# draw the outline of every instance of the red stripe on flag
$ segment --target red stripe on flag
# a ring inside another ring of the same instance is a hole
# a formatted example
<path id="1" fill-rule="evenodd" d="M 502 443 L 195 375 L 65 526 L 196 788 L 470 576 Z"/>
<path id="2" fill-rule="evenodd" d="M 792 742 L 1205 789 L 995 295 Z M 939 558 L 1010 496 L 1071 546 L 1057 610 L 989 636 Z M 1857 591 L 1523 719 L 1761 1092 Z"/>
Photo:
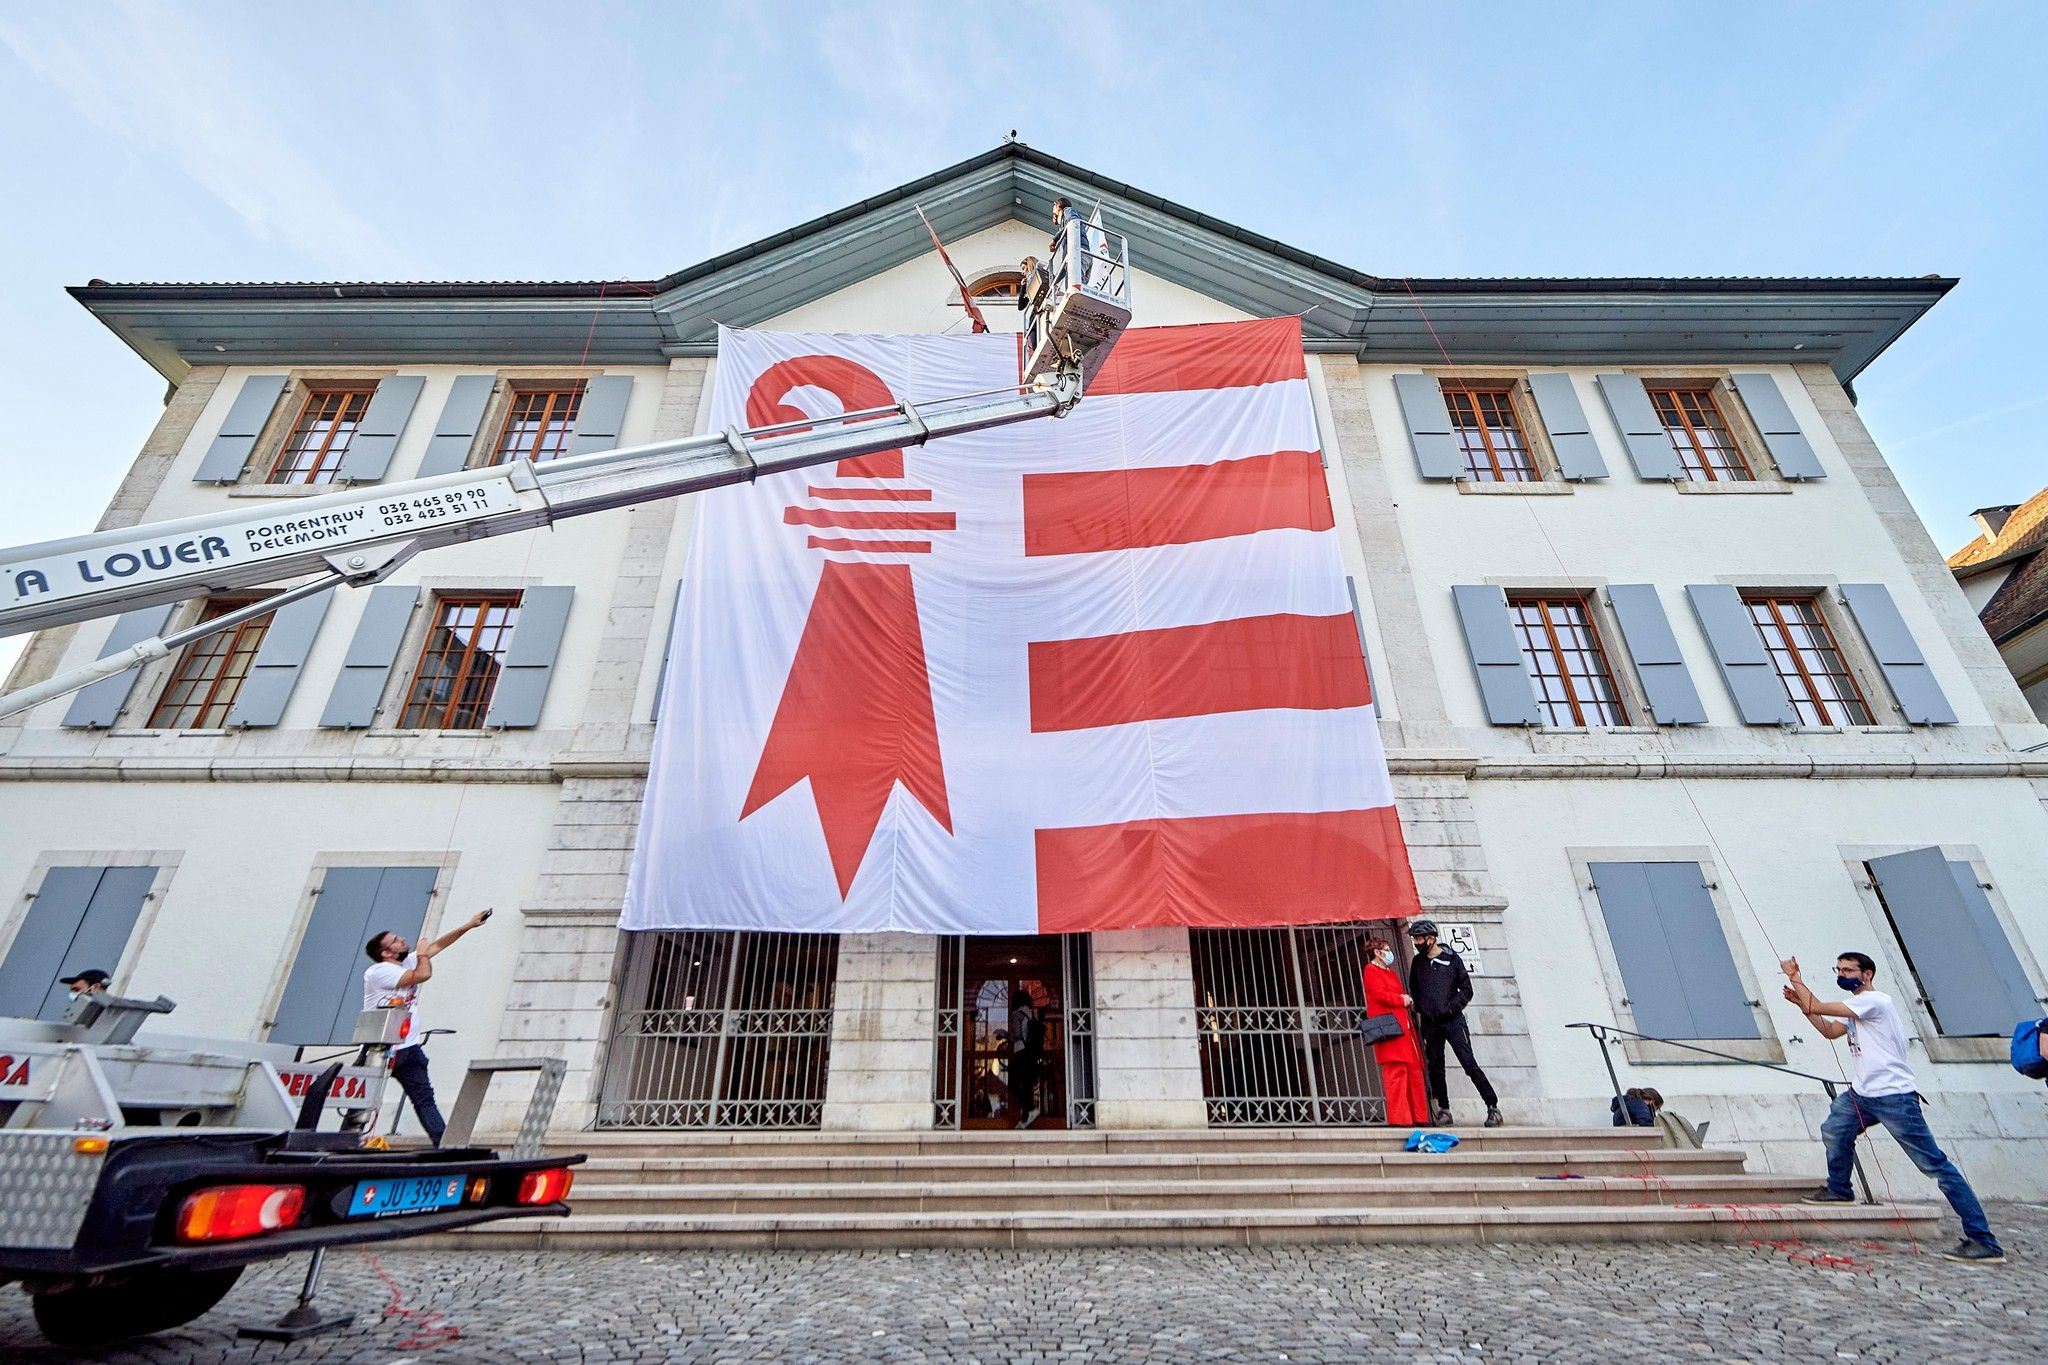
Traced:
<path id="1" fill-rule="evenodd" d="M 956 514 L 949 512 L 881 512 L 785 507 L 785 524 L 851 529 L 896 530 L 953 530 L 956 524 Z"/>
<path id="2" fill-rule="evenodd" d="M 929 502 L 934 497 L 931 489 L 875 487 L 827 487 L 809 486 L 807 492 L 810 497 L 843 500 Z"/>
<path id="3" fill-rule="evenodd" d="M 1132 329 L 1120 337 L 1103 367 L 1087 387 L 1088 396 L 1245 387 L 1307 377 L 1299 319 L 1292 316 L 1259 321 Z"/>
<path id="4" fill-rule="evenodd" d="M 837 551 L 865 551 L 881 553 L 928 553 L 931 549 L 931 542 L 894 540 L 864 539 L 837 537 L 832 538 L 813 536 L 807 539 L 807 548 Z"/>
<path id="5" fill-rule="evenodd" d="M 1028 649 L 1032 732 L 1066 731 L 1168 718 L 1263 709 L 1335 709 L 1364 706 L 1371 698 L 1353 617 L 1347 613 L 1328 617 L 1278 614 L 1082 639 L 1030 642 Z"/>
<path id="6" fill-rule="evenodd" d="M 1050 933 L 1165 926 L 1246 927 L 1414 917 L 1421 909 L 1396 812 L 1391 806 L 1321 813 L 1281 813 L 1165 819 L 1035 831 L 1039 932 Z"/>
<path id="7" fill-rule="evenodd" d="M 1274 529 L 1330 530 L 1334 525 L 1331 502 L 1317 451 L 1282 451 L 1273 454 L 1187 466 L 1025 475 L 1022 480 L 1026 555 L 1031 556 L 1083 553 L 1204 541 Z"/>

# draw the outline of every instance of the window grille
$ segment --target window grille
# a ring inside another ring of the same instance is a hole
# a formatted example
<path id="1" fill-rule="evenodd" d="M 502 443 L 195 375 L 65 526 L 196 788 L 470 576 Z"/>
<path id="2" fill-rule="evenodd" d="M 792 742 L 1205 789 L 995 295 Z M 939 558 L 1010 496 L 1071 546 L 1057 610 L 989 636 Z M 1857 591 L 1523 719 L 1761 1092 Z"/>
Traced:
<path id="1" fill-rule="evenodd" d="M 1710 386 L 1644 386 L 1689 481 L 1701 482 L 1748 481 L 1755 478 L 1733 435 Z"/>
<path id="2" fill-rule="evenodd" d="M 557 459 L 567 454 L 585 389 L 581 382 L 566 387 L 513 389 L 506 417 L 494 450 L 492 464 L 523 458 L 536 463 Z"/>
<path id="3" fill-rule="evenodd" d="M 372 395 L 372 390 L 355 388 L 310 390 L 291 432 L 268 477 L 270 485 L 334 483 Z"/>
<path id="4" fill-rule="evenodd" d="M 1616 726 L 1628 723 L 1596 625 L 1583 597 L 1511 598 L 1508 605 L 1517 640 L 1535 687 L 1546 725 L 1553 726 Z"/>
<path id="5" fill-rule="evenodd" d="M 170 681 L 147 722 L 150 728 L 177 729 L 208 729 L 224 727 L 273 617 L 266 615 L 190 643 L 180 655 Z M 248 598 L 215 599 L 206 603 L 195 625 L 246 607 Z"/>
<path id="6" fill-rule="evenodd" d="M 401 713 L 400 728 L 475 729 L 483 727 L 500 671 L 502 658 L 510 645 L 519 614 L 519 598 L 513 597 L 441 598 Z"/>
<path id="7" fill-rule="evenodd" d="M 1442 384 L 1444 398 L 1464 460 L 1466 477 L 1478 482 L 1516 482 L 1536 480 L 1539 475 L 1509 387 L 1476 387 L 1462 381 L 1446 380 Z"/>
<path id="8" fill-rule="evenodd" d="M 1814 726 L 1871 725 L 1872 715 L 1854 676 L 1849 669 L 1817 600 L 1810 596 L 1778 596 L 1745 594 L 1744 603 L 1801 723 Z"/>

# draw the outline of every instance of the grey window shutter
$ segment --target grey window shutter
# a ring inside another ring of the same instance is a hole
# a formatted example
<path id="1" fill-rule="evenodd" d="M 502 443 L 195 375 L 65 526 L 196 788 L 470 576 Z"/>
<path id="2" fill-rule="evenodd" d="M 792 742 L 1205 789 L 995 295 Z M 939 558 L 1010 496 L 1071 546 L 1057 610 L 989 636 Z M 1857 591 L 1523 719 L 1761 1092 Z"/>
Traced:
<path id="1" fill-rule="evenodd" d="M 289 604 L 273 612 L 248 674 L 241 686 L 227 719 L 228 727 L 265 727 L 278 725 L 333 595 L 331 590 Z"/>
<path id="2" fill-rule="evenodd" d="M 1685 592 L 1716 659 L 1718 668 L 1745 724 L 1794 724 L 1798 717 L 1782 681 L 1778 678 L 1758 631 L 1736 589 L 1726 585 L 1688 585 Z"/>
<path id="3" fill-rule="evenodd" d="M 435 879 L 433 868 L 332 868 L 324 876 L 268 1036 L 270 1042 L 301 1046 L 345 1044 L 353 1037 L 355 1019 L 363 1004 L 363 974 L 370 964 L 364 948 L 373 932 L 394 932 L 413 941 L 419 934 Z"/>
<path id="4" fill-rule="evenodd" d="M 499 670 L 484 724 L 488 728 L 529 728 L 537 725 L 575 590 L 569 586 L 528 588 L 521 595 L 518 616 L 510 642 L 499 662 Z"/>
<path id="5" fill-rule="evenodd" d="M 139 666 L 92 683 L 75 694 L 62 722 L 63 726 L 77 728 L 105 728 L 113 725 L 129 699 L 140 672 Z M 174 609 L 173 603 L 126 612 L 116 619 L 98 656 L 105 658 L 162 633 Z"/>
<path id="6" fill-rule="evenodd" d="M 1927 848 L 1871 859 L 1868 865 L 1911 967 L 1941 1033 L 1946 1036 L 2006 1035 L 2020 1019 L 2039 1016 L 2039 1008 L 2001 928 L 1985 902 L 1981 922 L 1964 898 L 1959 877 L 1939 848 Z M 2000 958 L 2015 958 L 2001 969 Z"/>
<path id="7" fill-rule="evenodd" d="M 389 674 L 421 591 L 417 586 L 384 585 L 372 588 L 319 723 L 322 728 L 363 728 L 372 725 Z"/>
<path id="8" fill-rule="evenodd" d="M 676 584 L 673 596 L 672 610 L 664 642 L 662 658 L 651 707 L 650 720 L 659 722 L 661 715 L 661 705 L 672 655 L 675 636 L 681 617 L 684 582 L 679 579 Z"/>
<path id="9" fill-rule="evenodd" d="M 1460 585 L 1451 589 L 1481 690 L 1489 722 L 1496 725 L 1540 725 L 1541 715 L 1523 656 L 1509 617 L 1502 588 L 1486 585 Z"/>
<path id="10" fill-rule="evenodd" d="M 1623 986 L 1639 1033 L 1671 1039 L 1757 1039 L 1760 1034 L 1698 863 L 1689 862 L 1598 862 L 1589 865 L 1599 905 L 1623 978 Z"/>
<path id="11" fill-rule="evenodd" d="M 1779 472 L 1786 480 L 1809 480 L 1825 478 L 1825 472 L 1814 449 L 1800 428 L 1784 398 L 1775 377 L 1766 373 L 1735 373 L 1731 377 L 1739 396 L 1762 437 Z"/>
<path id="12" fill-rule="evenodd" d="M 397 376 L 380 381 L 360 421 L 338 472 L 339 479 L 344 482 L 375 482 L 385 477 L 393 454 L 426 380 L 418 376 Z"/>
<path id="13" fill-rule="evenodd" d="M 1648 396 L 1640 378 L 1624 374 L 1601 374 L 1595 377 L 1605 401 L 1621 433 L 1639 477 L 1648 480 L 1683 480 L 1686 475 L 1664 426 Z"/>
<path id="14" fill-rule="evenodd" d="M 1529 383 L 1561 474 L 1567 480 L 1605 479 L 1609 472 L 1591 431 L 1572 378 L 1569 374 L 1545 372 L 1530 374 Z"/>
<path id="15" fill-rule="evenodd" d="M 1991 962 L 1996 982 L 1995 994 L 2003 994 L 2011 1020 L 2000 1032 L 2007 1032 L 2021 1020 L 2040 1016 L 2042 1001 L 2027 976 L 1972 864 L 1963 860 L 1949 860 L 1948 866 L 1968 916 Z M 1987 982 L 1984 989 L 1992 991 L 1992 984 Z"/>
<path id="16" fill-rule="evenodd" d="M 567 453 L 574 455 L 609 449 L 617 445 L 634 377 L 626 375 L 603 375 L 587 381 L 578 412 L 576 428 Z"/>
<path id="17" fill-rule="evenodd" d="M 454 380 L 419 469 L 421 477 L 458 471 L 464 468 L 472 450 L 495 384 L 491 375 L 461 375 Z"/>
<path id="18" fill-rule="evenodd" d="M 0 969 L 0 1015 L 60 1020 L 68 1004 L 69 991 L 58 980 L 92 967 L 111 972 L 118 967 L 157 871 L 154 867 L 122 866 L 114 867 L 50 867 Z"/>
<path id="19" fill-rule="evenodd" d="M 1367 698 L 1374 698 L 1369 652 L 1366 646 L 1366 632 L 1361 603 L 1356 589 L 1354 577 L 1346 575 L 1346 584 L 1361 653 L 1361 660 L 1367 675 Z"/>
<path id="20" fill-rule="evenodd" d="M 1888 590 L 1883 584 L 1842 584 L 1840 591 L 1909 724 L 1943 725 L 1956 723 L 1956 718 Z"/>
<path id="21" fill-rule="evenodd" d="M 219 433 L 209 447 L 194 478 L 196 482 L 232 483 L 238 480 L 253 451 L 256 442 L 283 392 L 287 377 L 283 375 L 252 375 L 245 378 Z"/>
<path id="22" fill-rule="evenodd" d="M 1611 585 L 1607 593 L 1649 705 L 1652 719 L 1659 725 L 1688 725 L 1705 723 L 1705 713 L 1654 584 Z"/>
<path id="23" fill-rule="evenodd" d="M 1456 479 L 1465 473 L 1464 457 L 1452 432 L 1451 421 L 1438 378 L 1420 373 L 1403 373 L 1392 376 L 1421 476 L 1426 479 Z"/>

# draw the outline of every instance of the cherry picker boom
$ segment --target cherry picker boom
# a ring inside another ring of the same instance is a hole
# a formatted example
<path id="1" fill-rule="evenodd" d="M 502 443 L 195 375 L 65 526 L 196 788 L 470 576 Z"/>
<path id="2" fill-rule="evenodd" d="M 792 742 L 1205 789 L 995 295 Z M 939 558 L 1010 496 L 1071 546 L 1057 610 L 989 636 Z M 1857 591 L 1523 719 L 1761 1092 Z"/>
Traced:
<path id="1" fill-rule="evenodd" d="M 289 508 L 236 509 L 0 551 L 0 637 L 217 593 L 310 577 L 249 605 L 170 634 L 146 639 L 85 666 L 0 698 L 1 719 L 155 659 L 196 640 L 336 587 L 374 585 L 422 551 L 754 479 L 780 472 L 1069 412 L 1131 318 L 1127 247 L 1121 235 L 1074 224 L 1055 248 L 1052 291 L 1030 321 L 1024 381 L 1018 386 L 590 453 L 536 464 L 525 460 L 403 482 L 371 485 L 293 502 Z"/>

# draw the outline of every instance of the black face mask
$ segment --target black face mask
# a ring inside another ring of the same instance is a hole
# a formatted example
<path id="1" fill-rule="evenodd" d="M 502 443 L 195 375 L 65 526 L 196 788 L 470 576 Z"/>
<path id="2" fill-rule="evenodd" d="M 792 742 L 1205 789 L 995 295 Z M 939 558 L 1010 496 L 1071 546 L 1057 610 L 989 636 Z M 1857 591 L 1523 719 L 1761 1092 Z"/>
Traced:
<path id="1" fill-rule="evenodd" d="M 1838 974 L 1837 985 L 1842 989 L 1852 993 L 1856 993 L 1865 988 L 1867 983 L 1860 977 L 1852 977 Z"/>

